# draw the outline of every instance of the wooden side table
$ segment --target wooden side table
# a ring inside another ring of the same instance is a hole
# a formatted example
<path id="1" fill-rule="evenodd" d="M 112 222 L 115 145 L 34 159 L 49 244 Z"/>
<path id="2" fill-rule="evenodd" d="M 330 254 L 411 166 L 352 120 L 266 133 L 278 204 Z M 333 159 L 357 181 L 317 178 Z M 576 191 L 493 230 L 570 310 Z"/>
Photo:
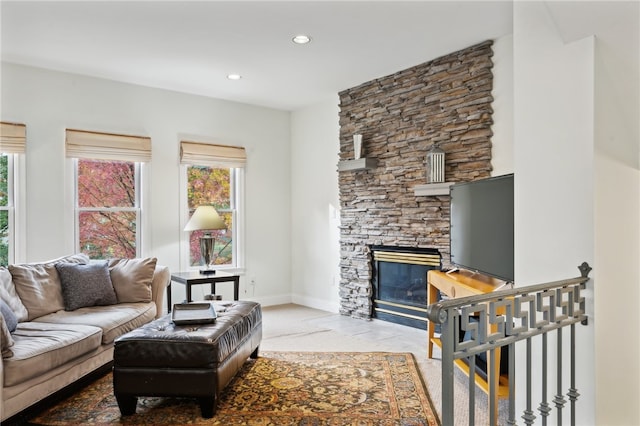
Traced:
<path id="1" fill-rule="evenodd" d="M 171 286 L 172 282 L 183 284 L 186 286 L 186 302 L 192 302 L 192 294 L 191 289 L 192 285 L 210 284 L 211 293 L 215 295 L 216 289 L 216 283 L 223 282 L 233 282 L 234 288 L 234 300 L 239 300 L 239 275 L 229 273 L 222 271 L 218 271 L 214 274 L 202 274 L 198 271 L 190 271 L 186 272 L 176 272 L 171 274 L 171 280 L 167 288 L 167 303 L 168 311 L 170 312 L 172 308 L 171 295 Z"/>
<path id="2" fill-rule="evenodd" d="M 464 270 L 449 274 L 431 269 L 427 274 L 427 292 L 428 304 L 436 303 L 438 290 L 451 298 L 457 298 L 490 293 L 501 287 L 503 282 L 493 278 L 479 274 L 475 274 Z M 501 351 L 496 349 L 494 357 L 487 353 L 487 371 L 492 362 L 495 366 L 497 389 L 493 389 L 494 394 L 501 398 L 507 398 L 509 393 L 507 376 L 500 377 L 500 363 Z M 434 337 L 434 323 L 428 322 L 428 341 L 427 356 L 430 360 L 433 355 L 433 344 L 441 346 L 440 338 Z M 476 373 L 475 381 L 482 390 L 489 395 L 491 391 L 488 381 Z M 469 376 L 469 366 L 461 360 L 456 360 L 454 364 Z M 497 414 L 497 398 L 494 406 L 489 408 Z M 495 332 L 497 328 L 493 325 L 489 325 L 490 332 Z M 498 310 L 497 314 L 504 314 L 504 310 Z"/>

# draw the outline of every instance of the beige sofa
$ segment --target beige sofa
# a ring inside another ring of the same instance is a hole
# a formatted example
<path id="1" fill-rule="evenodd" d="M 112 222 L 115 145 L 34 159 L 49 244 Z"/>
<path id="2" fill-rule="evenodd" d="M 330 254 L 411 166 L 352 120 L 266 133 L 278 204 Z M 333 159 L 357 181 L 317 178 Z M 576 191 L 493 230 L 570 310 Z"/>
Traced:
<path id="1" fill-rule="evenodd" d="M 0 269 L 0 306 L 4 315 L 0 315 L 0 333 L 2 356 L 0 363 L 0 423 L 113 360 L 113 343 L 116 338 L 161 316 L 163 309 L 163 296 L 171 275 L 167 267 L 157 265 L 156 258 L 136 259 L 114 259 L 107 261 L 91 261 L 84 255 L 72 255 L 40 263 L 13 265 Z M 11 332 L 9 326 L 15 326 Z"/>

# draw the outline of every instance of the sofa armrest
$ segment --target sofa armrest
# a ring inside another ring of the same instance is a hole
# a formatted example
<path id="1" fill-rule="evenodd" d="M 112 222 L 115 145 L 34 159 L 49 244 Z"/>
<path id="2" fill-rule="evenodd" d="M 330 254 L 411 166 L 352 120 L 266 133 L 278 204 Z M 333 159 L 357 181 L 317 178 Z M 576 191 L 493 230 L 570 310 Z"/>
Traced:
<path id="1" fill-rule="evenodd" d="M 3 396 L 4 381 L 3 360 L 1 354 L 0 356 L 0 419 L 4 419 L 4 394 Z"/>
<path id="2" fill-rule="evenodd" d="M 163 303 L 166 289 L 170 281 L 170 271 L 168 267 L 161 265 L 156 265 L 152 282 L 152 300 L 156 305 L 157 312 L 156 314 L 156 318 L 160 318 L 164 313 L 164 308 Z"/>

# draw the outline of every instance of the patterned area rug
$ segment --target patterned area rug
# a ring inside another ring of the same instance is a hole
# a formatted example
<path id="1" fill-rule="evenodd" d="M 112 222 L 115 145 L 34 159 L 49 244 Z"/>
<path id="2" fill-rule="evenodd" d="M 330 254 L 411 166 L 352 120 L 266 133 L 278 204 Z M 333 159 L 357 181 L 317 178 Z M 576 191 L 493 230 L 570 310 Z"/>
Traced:
<path id="1" fill-rule="evenodd" d="M 121 417 L 113 392 L 111 374 L 107 374 L 66 400 L 52 407 L 31 420 L 30 424 L 49 425 L 101 425 L 105 424 L 186 425 L 352 425 L 398 425 L 407 426 L 440 424 L 412 354 L 375 352 L 370 353 L 269 352 L 265 352 L 257 359 L 248 361 L 223 392 L 215 416 L 210 419 L 202 419 L 197 401 L 184 398 L 139 398 L 136 415 Z"/>

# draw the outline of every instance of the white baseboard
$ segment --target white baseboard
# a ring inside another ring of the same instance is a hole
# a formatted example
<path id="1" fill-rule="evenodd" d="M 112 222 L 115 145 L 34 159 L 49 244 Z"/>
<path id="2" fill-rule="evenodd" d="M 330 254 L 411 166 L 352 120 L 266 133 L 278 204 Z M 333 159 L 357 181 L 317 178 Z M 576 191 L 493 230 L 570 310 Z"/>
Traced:
<path id="1" fill-rule="evenodd" d="M 292 294 L 292 302 L 296 304 L 312 308 L 334 313 L 339 313 L 339 301 L 330 301 L 330 300 L 314 298 L 307 296 Z"/>
<path id="2" fill-rule="evenodd" d="M 333 313 L 339 313 L 339 302 L 334 302 L 323 299 L 319 299 L 301 295 L 291 294 L 281 294 L 283 295 L 253 297 L 247 298 L 241 297 L 242 300 L 248 300 L 257 302 L 264 306 L 273 306 L 293 303 L 300 305 Z"/>
<path id="3" fill-rule="evenodd" d="M 245 300 L 254 301 L 259 303 L 263 306 L 272 306 L 293 303 L 292 299 L 291 294 L 284 294 L 282 295 L 269 296 L 249 297 L 240 297 L 241 300 Z"/>

